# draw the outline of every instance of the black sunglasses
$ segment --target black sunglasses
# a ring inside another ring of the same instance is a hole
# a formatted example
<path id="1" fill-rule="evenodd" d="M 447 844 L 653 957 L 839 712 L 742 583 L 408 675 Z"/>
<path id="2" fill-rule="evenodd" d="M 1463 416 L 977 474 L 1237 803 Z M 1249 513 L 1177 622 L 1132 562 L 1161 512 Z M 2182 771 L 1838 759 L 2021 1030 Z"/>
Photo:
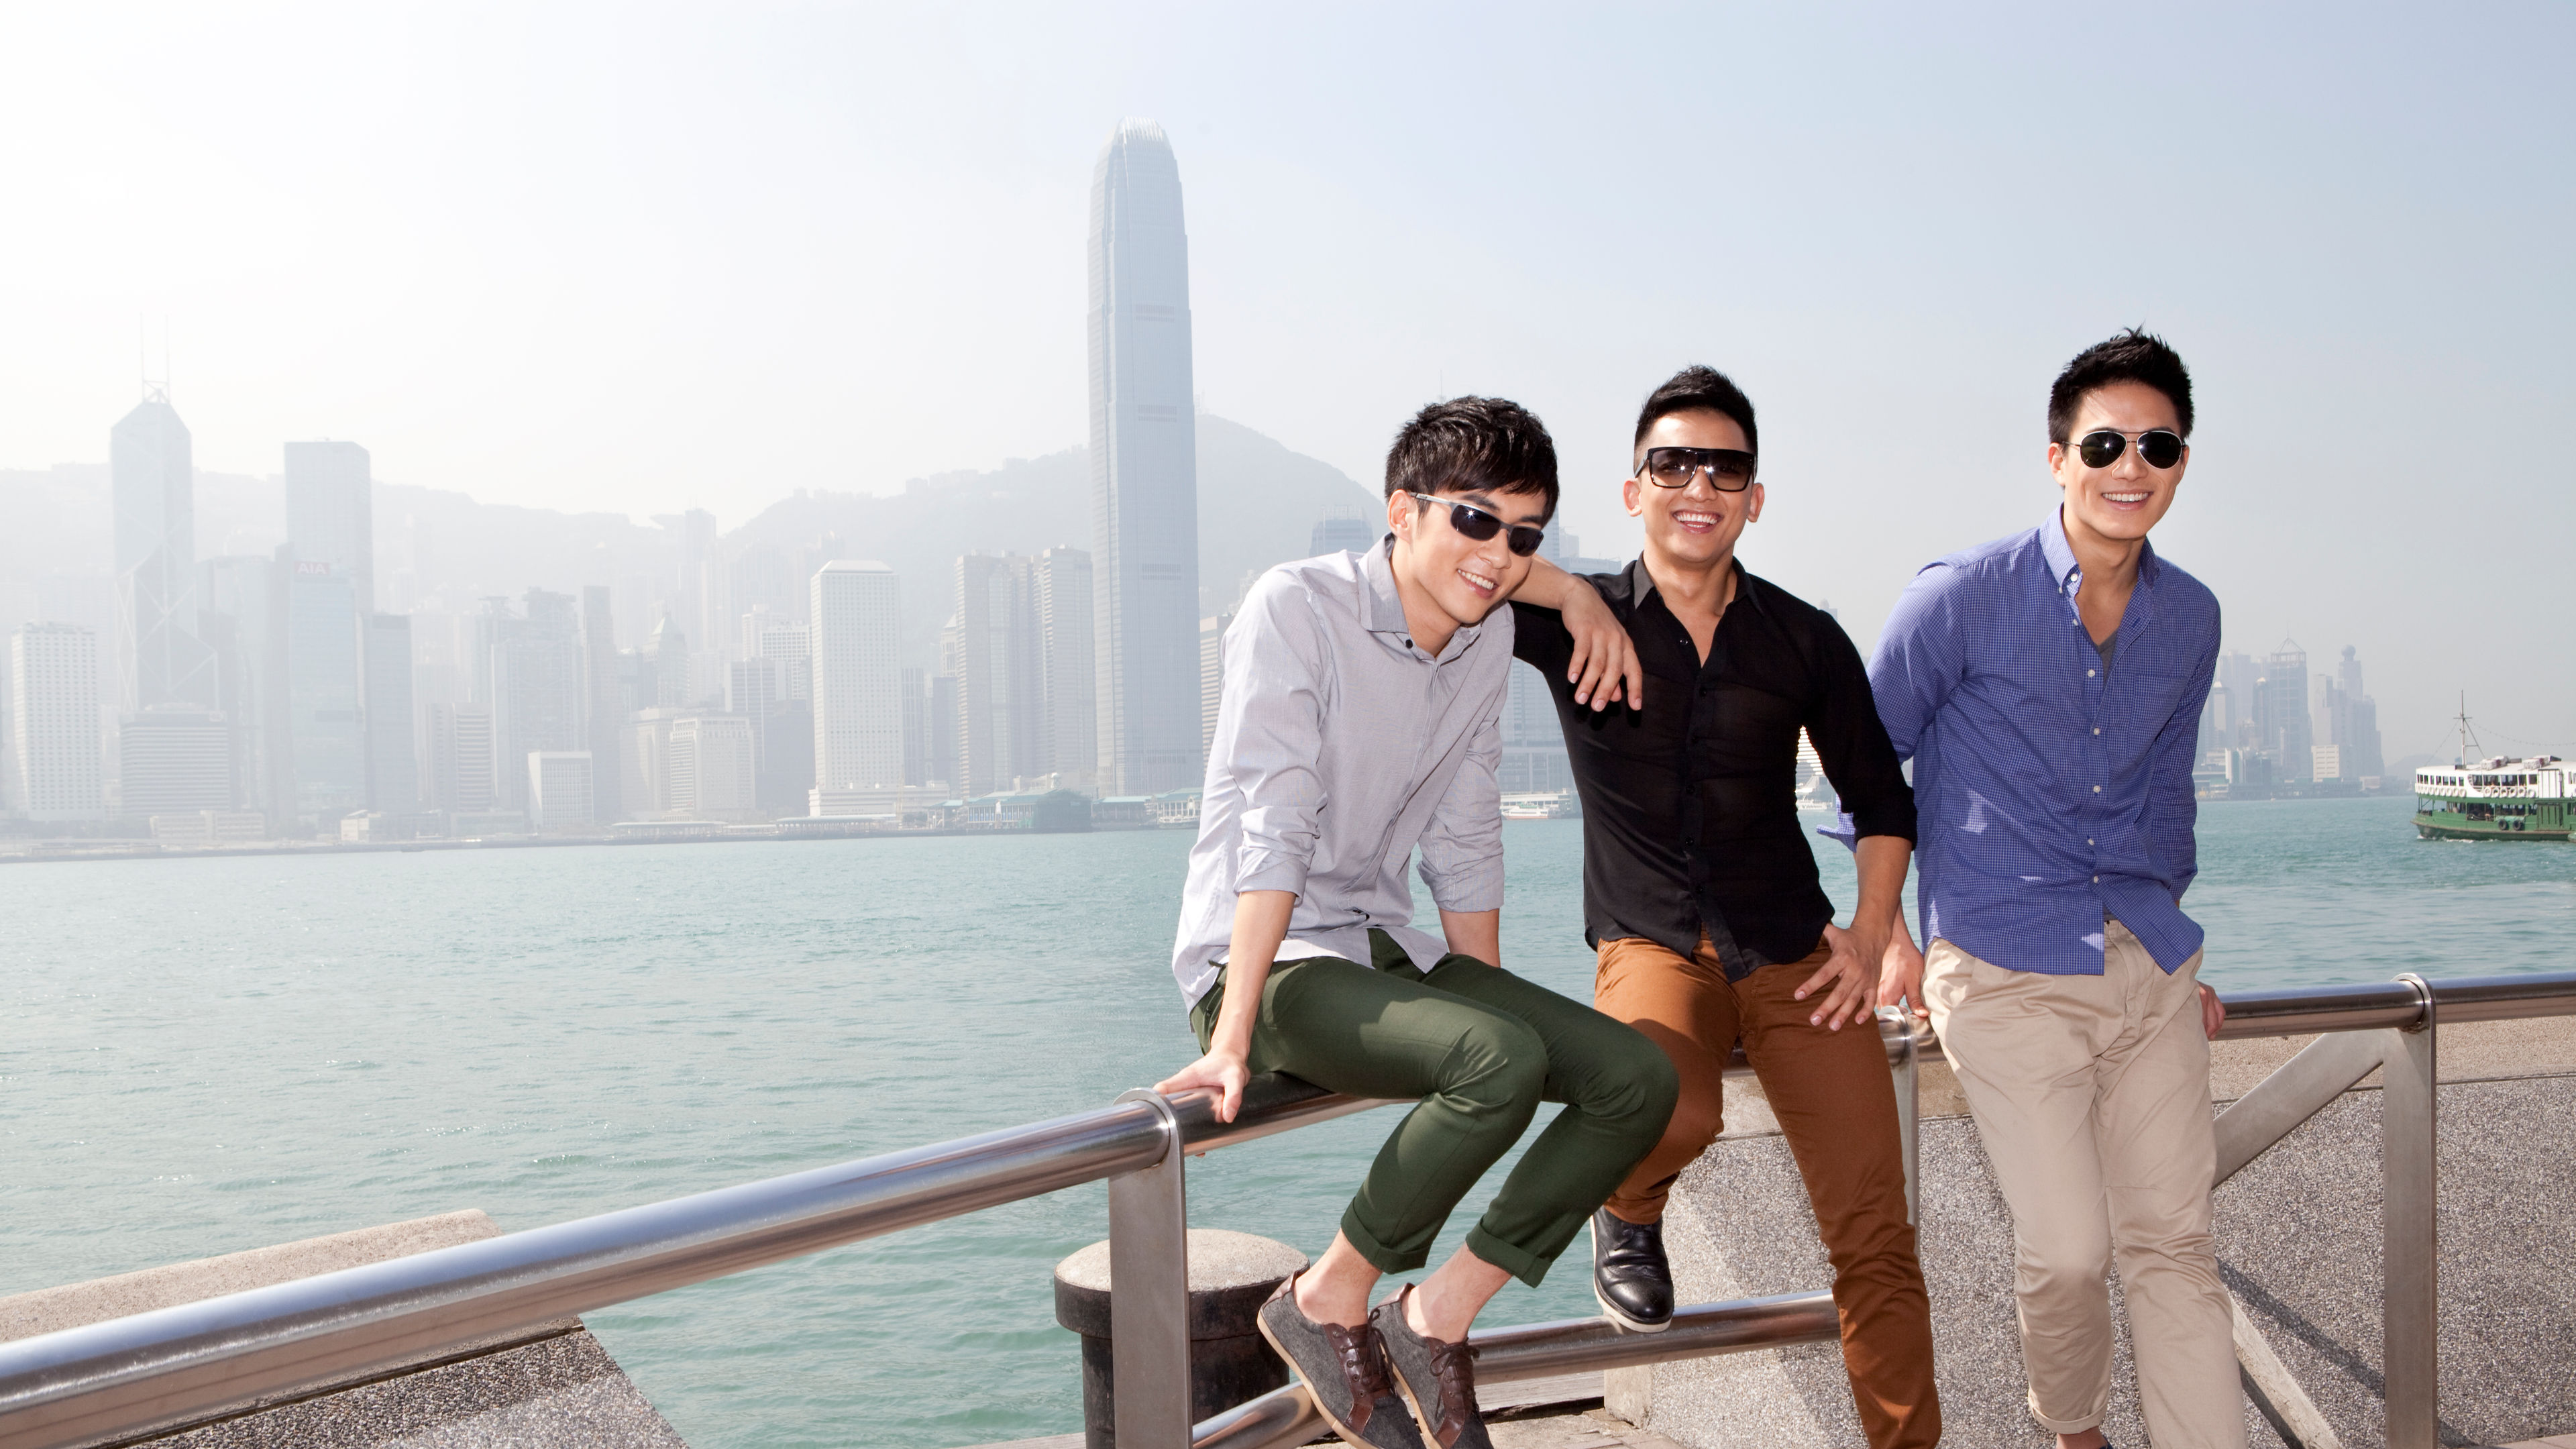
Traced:
<path id="1" fill-rule="evenodd" d="M 1657 486 L 1672 489 L 1687 488 L 1695 475 L 1705 471 L 1713 489 L 1722 492 L 1744 491 L 1754 480 L 1757 459 L 1753 453 L 1736 449 L 1659 446 L 1648 449 L 1639 473 Z"/>
<path id="2" fill-rule="evenodd" d="M 2170 469 L 2180 463 L 2185 447 L 2183 439 L 2174 430 L 2157 428 L 2135 434 L 2139 457 L 2151 467 L 2160 470 Z M 2126 448 L 2129 436 L 2115 430 L 2103 429 L 2088 433 L 2078 440 L 2075 450 L 2088 467 L 2105 468 L 2116 462 Z"/>
<path id="3" fill-rule="evenodd" d="M 1449 505 L 1451 526 L 1460 534 L 1474 542 L 1489 541 L 1506 528 L 1502 519 L 1487 511 L 1467 503 L 1406 490 L 1408 495 L 1427 503 Z M 1524 557 L 1534 554 L 1544 540 L 1543 528 L 1526 525 L 1510 525 L 1508 529 L 1507 546 L 1513 554 Z"/>

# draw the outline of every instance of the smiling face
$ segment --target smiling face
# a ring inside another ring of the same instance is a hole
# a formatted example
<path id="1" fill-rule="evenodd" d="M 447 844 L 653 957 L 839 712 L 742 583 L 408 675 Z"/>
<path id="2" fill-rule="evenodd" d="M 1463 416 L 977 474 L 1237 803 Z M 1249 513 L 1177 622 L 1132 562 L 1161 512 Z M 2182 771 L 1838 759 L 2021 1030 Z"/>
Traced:
<path id="1" fill-rule="evenodd" d="M 1724 492 L 1714 489 L 1705 472 L 1696 473 L 1687 487 L 1669 490 L 1633 473 L 1622 486 L 1628 513 L 1643 520 L 1647 551 L 1684 568 L 1708 568 L 1729 557 L 1746 524 L 1760 517 L 1765 490 L 1758 481 L 1744 491 Z M 1749 451 L 1748 438 L 1736 420 L 1708 408 L 1667 414 L 1655 421 L 1632 455 L 1632 469 L 1641 464 L 1647 449 L 1663 445 Z"/>
<path id="2" fill-rule="evenodd" d="M 1510 493 L 1486 488 L 1441 492 L 1439 503 L 1426 505 L 1404 492 L 1388 498 L 1388 525 L 1397 537 L 1394 565 L 1409 624 L 1427 651 L 1437 654 L 1457 628 L 1478 623 L 1509 597 L 1529 573 L 1531 559 L 1511 553 L 1508 543 L 1510 526 L 1543 527 L 1547 520 L 1544 496 L 1538 493 Z M 1501 519 L 1505 527 L 1482 542 L 1469 539 L 1452 524 L 1449 503 L 1463 502 Z"/>
<path id="3" fill-rule="evenodd" d="M 2071 541 L 2118 547 L 2142 541 L 2170 507 L 2189 461 L 2189 447 L 2171 469 L 2156 469 L 2141 459 L 2135 436 L 2152 428 L 2180 431 L 2178 411 L 2163 391 L 2141 382 L 2120 382 L 2090 391 L 2080 399 L 2066 445 L 2051 443 L 2047 454 L 2050 467 L 2064 494 L 2063 523 Z M 2130 440 L 2108 468 L 2092 468 L 2084 463 L 2075 445 L 2087 434 L 2104 428 L 2121 432 Z"/>

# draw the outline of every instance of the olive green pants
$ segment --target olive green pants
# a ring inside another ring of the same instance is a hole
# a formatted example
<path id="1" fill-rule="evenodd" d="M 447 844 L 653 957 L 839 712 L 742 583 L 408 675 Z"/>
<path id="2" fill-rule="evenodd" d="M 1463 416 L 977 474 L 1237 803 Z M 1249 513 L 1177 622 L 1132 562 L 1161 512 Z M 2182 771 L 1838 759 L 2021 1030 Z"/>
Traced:
<path id="1" fill-rule="evenodd" d="M 1331 1090 L 1363 1097 L 1419 1100 L 1384 1145 L 1342 1220 L 1341 1232 L 1379 1270 L 1395 1274 L 1423 1266 L 1438 1230 L 1480 1177 L 1518 1141 L 1542 1101 L 1566 1104 L 1516 1165 L 1465 1242 L 1478 1257 L 1535 1286 L 1580 1228 L 1660 1138 L 1675 1103 L 1678 1079 L 1666 1054 L 1635 1029 L 1493 966 L 1452 953 L 1424 974 L 1385 933 L 1372 931 L 1372 966 L 1327 956 L 1278 961 L 1267 976 L 1247 1062 L 1252 1073 L 1284 1072 Z M 1212 1037 L 1226 988 L 1224 976 L 1191 1010 L 1202 1051 Z"/>

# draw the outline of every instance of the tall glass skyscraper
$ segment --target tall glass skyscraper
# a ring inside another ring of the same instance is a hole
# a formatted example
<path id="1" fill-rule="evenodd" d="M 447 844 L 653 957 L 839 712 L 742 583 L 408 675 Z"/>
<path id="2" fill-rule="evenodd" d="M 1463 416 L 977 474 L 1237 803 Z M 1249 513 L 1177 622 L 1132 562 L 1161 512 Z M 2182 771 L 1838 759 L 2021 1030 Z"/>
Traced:
<path id="1" fill-rule="evenodd" d="M 1159 124 L 1132 118 L 1122 123 L 1099 156 L 1091 196 L 1089 247 L 1089 355 L 1099 787 L 1104 794 L 1145 794 L 1192 786 L 1200 782 L 1197 552 L 1191 332 L 1182 197 L 1175 159 Z"/>
<path id="2" fill-rule="evenodd" d="M 165 703 L 221 707 L 215 655 L 197 635 L 191 434 L 163 395 L 156 389 L 111 430 L 111 488 L 113 499 L 117 670 L 121 710 L 131 713 Z"/>

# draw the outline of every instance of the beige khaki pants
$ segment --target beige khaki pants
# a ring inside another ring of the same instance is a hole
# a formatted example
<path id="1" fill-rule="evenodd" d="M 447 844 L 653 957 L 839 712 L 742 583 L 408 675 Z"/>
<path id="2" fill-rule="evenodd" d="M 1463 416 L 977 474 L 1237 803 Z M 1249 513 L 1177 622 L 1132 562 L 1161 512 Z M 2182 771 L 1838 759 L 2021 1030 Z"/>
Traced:
<path id="1" fill-rule="evenodd" d="M 2100 1424 L 2110 1388 L 2113 1334 L 2105 1276 L 2115 1260 L 2124 1287 L 2145 1419 L 2154 1449 L 2242 1449 L 2246 1442 L 2230 1309 L 2211 1244 L 2211 1192 L 2215 1166 L 2206 1038 L 2197 999 L 2198 955 L 2168 975 L 2126 927 L 2106 920 L 2104 974 L 2064 976 L 2005 970 L 1937 939 L 1927 954 L 1925 1002 L 1969 1105 L 2013 1219 L 2018 1303 L 2031 1412 L 2049 1430 L 2068 1435 Z"/>

